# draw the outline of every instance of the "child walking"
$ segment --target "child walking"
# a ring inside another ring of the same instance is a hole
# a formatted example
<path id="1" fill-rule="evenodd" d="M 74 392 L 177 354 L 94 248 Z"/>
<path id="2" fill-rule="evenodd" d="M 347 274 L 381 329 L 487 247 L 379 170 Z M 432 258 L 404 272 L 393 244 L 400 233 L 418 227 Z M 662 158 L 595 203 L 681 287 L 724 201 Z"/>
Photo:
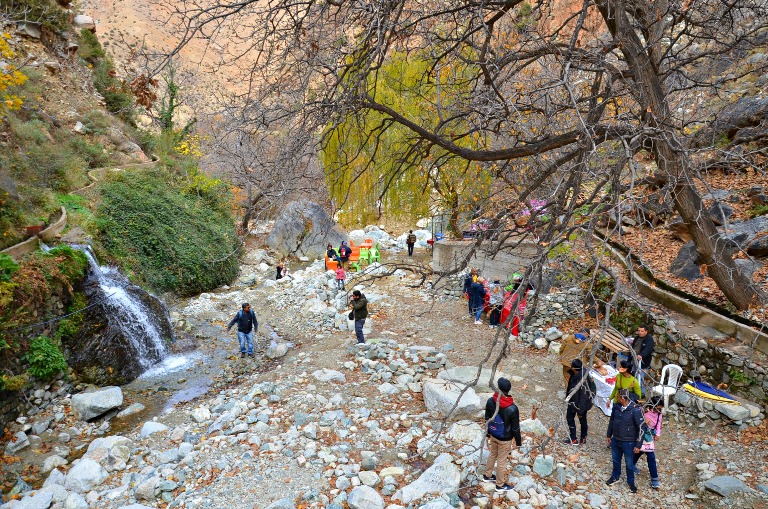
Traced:
<path id="1" fill-rule="evenodd" d="M 649 402 L 649 407 L 644 414 L 645 423 L 644 430 L 648 430 L 644 435 L 643 442 L 640 448 L 640 452 L 634 454 L 635 469 L 637 470 L 637 462 L 641 455 L 645 454 L 647 459 L 651 481 L 651 487 L 654 489 L 660 489 L 661 485 L 659 479 L 655 455 L 655 443 L 658 439 L 661 433 L 662 419 L 662 412 L 663 402 L 661 397 L 655 396 Z"/>
<path id="2" fill-rule="evenodd" d="M 345 281 L 346 275 L 344 270 L 342 266 L 338 264 L 336 271 L 336 277 L 337 289 L 342 290 L 346 289 L 345 288 Z"/>

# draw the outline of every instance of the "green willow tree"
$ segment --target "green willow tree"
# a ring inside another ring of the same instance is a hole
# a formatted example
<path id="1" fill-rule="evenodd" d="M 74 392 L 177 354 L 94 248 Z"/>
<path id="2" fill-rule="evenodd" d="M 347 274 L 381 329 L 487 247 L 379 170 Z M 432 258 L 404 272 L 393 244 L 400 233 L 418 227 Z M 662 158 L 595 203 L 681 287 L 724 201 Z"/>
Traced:
<path id="1" fill-rule="evenodd" d="M 388 119 L 386 115 L 372 110 L 359 117 L 347 117 L 326 132 L 322 149 L 322 159 L 332 199 L 344 209 L 339 221 L 350 224 L 372 221 L 379 218 L 383 208 L 389 216 L 411 220 L 431 215 L 434 210 L 449 212 L 451 230 L 459 235 L 459 214 L 474 212 L 477 204 L 488 198 L 492 176 L 486 165 L 470 164 L 442 149 L 425 155 L 410 130 Z M 452 85 L 444 83 L 446 75 L 463 72 L 461 66 L 429 72 L 429 59 L 397 52 L 381 68 L 376 79 L 370 78 L 373 94 L 377 101 L 397 109 L 416 121 L 437 127 L 441 113 L 433 107 L 438 93 L 445 93 Z"/>

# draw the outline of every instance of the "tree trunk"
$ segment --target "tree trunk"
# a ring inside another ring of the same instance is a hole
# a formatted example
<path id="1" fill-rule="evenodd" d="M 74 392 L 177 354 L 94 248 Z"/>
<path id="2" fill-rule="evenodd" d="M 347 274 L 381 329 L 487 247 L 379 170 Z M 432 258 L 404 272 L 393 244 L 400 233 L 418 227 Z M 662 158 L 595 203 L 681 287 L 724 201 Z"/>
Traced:
<path id="1" fill-rule="evenodd" d="M 658 62 L 654 63 L 646 48 L 652 48 L 656 40 L 643 45 L 629 20 L 624 0 L 598 0 L 597 4 L 609 30 L 625 57 L 637 85 L 632 90 L 643 112 L 642 122 L 655 134 L 650 139 L 653 153 L 660 171 L 669 176 L 670 181 L 674 182 L 674 199 L 676 208 L 687 225 L 699 254 L 706 263 L 708 273 L 726 297 L 739 309 L 746 309 L 764 297 L 737 266 L 713 222 L 704 209 L 701 198 L 690 181 L 690 163 L 686 152 L 677 139 L 677 134 L 671 126 L 669 109 L 662 83 L 657 72 Z"/>

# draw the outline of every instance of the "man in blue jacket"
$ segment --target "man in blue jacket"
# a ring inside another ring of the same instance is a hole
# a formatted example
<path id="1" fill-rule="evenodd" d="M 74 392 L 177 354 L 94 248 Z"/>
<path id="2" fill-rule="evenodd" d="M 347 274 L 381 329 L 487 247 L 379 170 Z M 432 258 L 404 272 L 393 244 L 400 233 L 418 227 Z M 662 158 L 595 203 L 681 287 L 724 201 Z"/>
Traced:
<path id="1" fill-rule="evenodd" d="M 241 357 L 245 357 L 246 353 L 252 358 L 254 354 L 253 341 L 253 335 L 258 329 L 258 323 L 254 312 L 248 303 L 242 303 L 242 309 L 235 316 L 229 324 L 226 331 L 229 332 L 233 325 L 237 324 L 238 330 L 238 338 L 240 347 Z"/>
<path id="2" fill-rule="evenodd" d="M 627 389 L 621 389 L 617 394 L 616 399 L 609 422 L 607 433 L 607 443 L 611 445 L 613 469 L 611 476 L 605 483 L 610 486 L 619 482 L 621 474 L 621 461 L 623 455 L 627 472 L 627 482 L 632 493 L 638 493 L 634 480 L 634 454 L 639 453 L 642 442 L 644 419 L 641 407 L 631 400 Z"/>

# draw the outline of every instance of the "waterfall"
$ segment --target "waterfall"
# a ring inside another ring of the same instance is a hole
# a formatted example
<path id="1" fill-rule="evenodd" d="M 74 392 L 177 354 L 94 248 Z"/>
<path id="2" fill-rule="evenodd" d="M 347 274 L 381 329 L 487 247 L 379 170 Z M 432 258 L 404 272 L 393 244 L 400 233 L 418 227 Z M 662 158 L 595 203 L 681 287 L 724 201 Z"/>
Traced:
<path id="1" fill-rule="evenodd" d="M 174 339 L 168 311 L 158 299 L 130 282 L 117 268 L 99 265 L 90 246 L 85 245 L 71 246 L 83 252 L 89 260 L 90 269 L 85 287 L 89 302 L 97 305 L 89 310 L 89 322 L 93 324 L 87 331 L 87 337 L 77 350 L 86 349 L 75 353 L 83 369 L 93 365 L 99 374 L 96 378 L 105 379 L 104 373 L 114 374 L 115 381 L 129 381 L 163 360 L 168 353 L 167 342 Z"/>

